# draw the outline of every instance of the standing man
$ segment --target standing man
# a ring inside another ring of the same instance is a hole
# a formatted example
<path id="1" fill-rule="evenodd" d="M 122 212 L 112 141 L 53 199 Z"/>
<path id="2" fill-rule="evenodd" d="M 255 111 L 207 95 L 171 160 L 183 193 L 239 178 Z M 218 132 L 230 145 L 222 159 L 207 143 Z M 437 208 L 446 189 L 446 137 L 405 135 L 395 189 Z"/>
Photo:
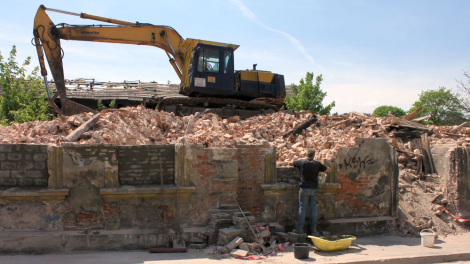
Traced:
<path id="1" fill-rule="evenodd" d="M 307 208 L 307 201 L 310 206 L 310 234 L 314 236 L 318 236 L 317 227 L 317 214 L 318 192 L 318 180 L 319 172 L 328 172 L 331 170 L 323 164 L 313 159 L 315 155 L 315 150 L 308 150 L 307 159 L 301 159 L 293 162 L 294 166 L 300 170 L 301 176 L 301 180 L 299 194 L 299 212 L 297 225 L 293 232 L 299 233 L 303 233 L 303 230 Z"/>

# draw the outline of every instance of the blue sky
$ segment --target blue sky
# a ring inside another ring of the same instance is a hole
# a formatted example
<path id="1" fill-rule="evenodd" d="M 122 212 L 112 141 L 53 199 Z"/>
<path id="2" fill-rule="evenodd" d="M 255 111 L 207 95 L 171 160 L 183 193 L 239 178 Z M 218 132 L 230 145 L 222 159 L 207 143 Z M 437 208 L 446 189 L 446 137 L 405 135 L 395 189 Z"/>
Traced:
<path id="1" fill-rule="evenodd" d="M 345 1 L 333 0 L 313 1 L 301 0 L 279 1 L 216 0 L 202 1 L 82 1 L 33 0 L 29 1 L 10 1 L 3 3 L 0 13 L 0 50 L 5 57 L 13 45 L 17 45 L 19 61 L 32 55 L 34 65 L 38 65 L 35 50 L 31 43 L 34 16 L 39 5 L 79 13 L 81 12 L 123 20 L 143 22 L 174 27 L 184 38 L 196 38 L 237 44 L 241 46 L 235 53 L 235 69 L 248 69 L 256 62 L 260 70 L 268 70 L 285 75 L 286 84 L 297 83 L 308 71 L 323 75 L 322 89 L 328 93 L 325 103 L 336 100 L 336 106 L 332 111 L 341 113 L 353 111 L 370 113 L 379 105 L 393 105 L 408 110 L 422 90 L 436 89 L 440 86 L 456 89 L 456 79 L 463 79 L 462 70 L 470 70 L 470 31 L 468 27 L 470 19 L 470 1 L 465 0 L 367 1 Z M 66 79 L 82 77 L 93 78 L 103 81 L 135 80 L 180 83 L 174 72 L 164 52 L 157 48 L 141 46 L 70 41 L 62 41 Z M 54 23 L 85 24 L 99 24 L 92 21 L 55 13 L 49 13 Z"/>

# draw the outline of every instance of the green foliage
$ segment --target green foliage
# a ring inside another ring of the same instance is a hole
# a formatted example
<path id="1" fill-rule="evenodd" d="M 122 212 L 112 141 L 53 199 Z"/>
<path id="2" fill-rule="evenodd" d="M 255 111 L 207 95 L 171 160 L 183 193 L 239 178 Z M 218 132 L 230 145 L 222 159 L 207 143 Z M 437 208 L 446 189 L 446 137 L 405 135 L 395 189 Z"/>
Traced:
<path id="1" fill-rule="evenodd" d="M 323 101 L 327 94 L 320 89 L 320 85 L 323 79 L 321 75 L 317 76 L 314 85 L 313 80 L 314 74 L 307 71 L 306 77 L 301 79 L 299 85 L 292 84 L 291 88 L 294 94 L 286 97 L 285 102 L 288 109 L 293 109 L 297 111 L 304 110 L 309 110 L 313 113 L 323 114 L 329 114 L 331 110 L 335 105 L 334 101 L 327 106 L 323 106 Z"/>
<path id="2" fill-rule="evenodd" d="M 16 61 L 16 46 L 13 46 L 9 57 L 6 62 L 0 52 L 0 85 L 2 89 L 2 95 L 0 99 L 0 123 L 4 125 L 8 125 L 14 122 L 24 122 L 38 120 L 42 121 L 51 119 L 50 111 L 47 101 L 47 96 L 44 90 L 44 85 L 41 77 L 39 74 L 39 68 L 35 67 L 31 74 L 27 75 L 26 66 L 30 65 L 31 57 L 28 57 L 20 67 Z"/>
<path id="3" fill-rule="evenodd" d="M 107 108 L 107 107 L 103 104 L 101 99 L 99 99 L 97 103 L 98 104 L 97 109 L 99 111 L 101 111 Z"/>
<path id="4" fill-rule="evenodd" d="M 419 107 L 423 107 L 418 117 L 429 115 L 432 117 L 427 121 L 428 124 L 441 125 L 457 125 L 465 121 L 466 121 L 465 117 L 463 113 L 463 106 L 461 101 L 459 97 L 450 90 L 444 87 L 440 87 L 438 90 L 434 90 L 422 91 L 419 97 L 419 100 L 414 103 L 412 107 L 408 112 L 410 113 Z"/>
<path id="5" fill-rule="evenodd" d="M 117 108 L 115 107 L 116 105 L 116 101 L 114 100 L 113 99 L 107 107 L 105 104 L 103 104 L 102 100 L 98 100 L 98 104 L 97 109 L 99 111 L 101 111 L 108 108 Z"/>
<path id="6" fill-rule="evenodd" d="M 116 101 L 114 99 L 110 102 L 109 107 L 110 108 L 116 108 Z"/>
<path id="7" fill-rule="evenodd" d="M 378 107 L 374 110 L 373 115 L 377 117 L 384 117 L 389 115 L 389 111 L 393 116 L 399 117 L 405 115 L 406 113 L 407 112 L 402 109 L 397 107 L 384 105 Z"/>

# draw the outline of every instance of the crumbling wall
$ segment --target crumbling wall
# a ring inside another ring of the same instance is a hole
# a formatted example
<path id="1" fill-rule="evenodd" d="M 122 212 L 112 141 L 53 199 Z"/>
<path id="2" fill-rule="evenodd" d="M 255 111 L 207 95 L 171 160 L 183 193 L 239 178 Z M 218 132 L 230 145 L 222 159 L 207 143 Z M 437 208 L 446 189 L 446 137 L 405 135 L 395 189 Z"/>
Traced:
<path id="1" fill-rule="evenodd" d="M 61 147 L 51 147 L 47 148 L 48 186 L 33 191 L 19 188 L 0 191 L 0 223 L 4 231 L 0 241 L 4 246 L 2 252 L 40 252 L 86 250 L 112 250 L 135 249 L 164 246 L 180 233 L 187 242 L 202 242 L 197 234 L 207 227 L 213 212 L 231 213 L 239 211 L 234 199 L 235 195 L 243 210 L 249 211 L 258 222 L 278 223 L 282 225 L 291 226 L 295 224 L 298 208 L 298 184 L 294 169 L 276 170 L 276 148 L 268 144 L 252 145 L 236 145 L 232 148 L 205 148 L 201 145 L 151 146 L 82 145 L 62 144 Z M 328 181 L 320 186 L 319 220 L 332 220 L 339 218 L 391 215 L 393 211 L 395 165 L 393 151 L 384 140 L 359 141 L 357 147 L 345 150 L 338 157 Z M 59 244 L 48 238 L 52 233 L 62 238 Z M 216 231 L 220 221 L 213 221 L 212 230 Z M 160 180 L 160 164 L 162 164 L 163 186 Z M 32 230 L 44 233 L 30 235 Z"/>
<path id="2" fill-rule="evenodd" d="M 395 216 L 397 213 L 397 205 L 396 194 L 398 186 L 398 167 L 395 150 L 389 145 L 385 139 L 357 139 L 357 145 L 351 148 L 339 152 L 337 158 L 337 181 L 341 186 L 337 191 L 335 199 L 336 218 L 350 218 L 380 216 Z"/>
<path id="3" fill-rule="evenodd" d="M 47 161 L 47 146 L 45 145 L 8 144 L 2 144 L 0 147 L 0 186 L 47 186 L 47 180 L 48 176 L 46 159 Z"/>

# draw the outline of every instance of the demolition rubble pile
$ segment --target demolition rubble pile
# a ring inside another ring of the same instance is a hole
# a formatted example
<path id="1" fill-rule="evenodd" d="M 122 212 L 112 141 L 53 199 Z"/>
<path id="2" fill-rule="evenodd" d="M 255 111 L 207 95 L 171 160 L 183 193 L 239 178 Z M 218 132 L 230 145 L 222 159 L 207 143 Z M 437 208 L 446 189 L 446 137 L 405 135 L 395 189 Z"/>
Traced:
<path id="1" fill-rule="evenodd" d="M 257 116 L 244 120 L 237 117 L 222 119 L 217 114 L 207 113 L 181 117 L 170 113 L 138 107 L 129 107 L 104 111 L 94 116 L 90 112 L 72 116 L 65 116 L 49 121 L 38 121 L 15 124 L 8 127 L 0 127 L 0 141 L 4 144 L 18 143 L 60 145 L 61 142 L 75 142 L 79 144 L 99 144 L 134 145 L 192 143 L 201 144 L 207 147 L 232 147 L 236 144 L 269 144 L 276 145 L 278 166 L 290 166 L 294 160 L 305 156 L 308 149 L 317 149 L 317 159 L 321 160 L 326 159 L 333 160 L 337 152 L 344 147 L 350 147 L 356 144 L 355 138 L 385 138 L 401 152 L 400 163 L 407 168 L 417 168 L 415 162 L 421 151 L 405 140 L 396 131 L 403 127 L 410 130 L 429 133 L 431 144 L 442 144 L 454 146 L 470 146 L 470 128 L 460 128 L 456 133 L 454 127 L 423 126 L 411 121 L 419 126 L 401 125 L 399 119 L 392 117 L 379 118 L 357 113 L 316 117 L 309 112 L 295 112 L 287 111 Z M 309 126 L 299 131 L 293 131 L 306 122 Z"/>

